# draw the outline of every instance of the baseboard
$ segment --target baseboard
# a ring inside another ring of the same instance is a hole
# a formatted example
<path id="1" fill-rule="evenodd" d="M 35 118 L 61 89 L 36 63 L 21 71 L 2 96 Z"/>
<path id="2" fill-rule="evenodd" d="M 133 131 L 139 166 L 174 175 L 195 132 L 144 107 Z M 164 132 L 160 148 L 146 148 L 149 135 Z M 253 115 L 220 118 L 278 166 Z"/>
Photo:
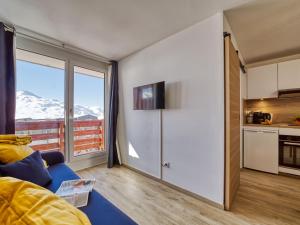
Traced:
<path id="1" fill-rule="evenodd" d="M 151 179 L 156 181 L 169 187 L 173 189 L 183 193 L 187 195 L 195 198 L 212 206 L 224 210 L 224 205 L 217 203 L 204 197 L 186 190 L 182 188 L 165 181 L 154 176 L 148 174 L 143 171 L 140 170 L 128 165 L 123 163 L 122 166 L 123 166 L 133 171 Z"/>
<path id="2" fill-rule="evenodd" d="M 72 162 L 67 164 L 72 170 L 77 171 L 91 167 L 97 166 L 98 165 L 103 164 L 107 162 L 107 160 L 106 156 L 98 156 L 100 157 L 95 157 L 93 158 L 80 160 Z"/>

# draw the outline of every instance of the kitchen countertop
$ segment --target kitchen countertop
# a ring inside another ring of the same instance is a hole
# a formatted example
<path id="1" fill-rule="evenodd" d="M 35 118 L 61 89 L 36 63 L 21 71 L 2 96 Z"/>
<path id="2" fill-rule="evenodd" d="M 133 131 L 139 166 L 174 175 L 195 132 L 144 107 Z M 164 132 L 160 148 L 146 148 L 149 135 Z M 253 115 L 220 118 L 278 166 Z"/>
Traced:
<path id="1" fill-rule="evenodd" d="M 300 126 L 294 125 L 290 125 L 287 123 L 275 123 L 271 125 L 255 124 L 243 124 L 244 128 L 246 126 L 261 127 L 268 127 L 281 128 L 285 128 L 300 129 Z"/>

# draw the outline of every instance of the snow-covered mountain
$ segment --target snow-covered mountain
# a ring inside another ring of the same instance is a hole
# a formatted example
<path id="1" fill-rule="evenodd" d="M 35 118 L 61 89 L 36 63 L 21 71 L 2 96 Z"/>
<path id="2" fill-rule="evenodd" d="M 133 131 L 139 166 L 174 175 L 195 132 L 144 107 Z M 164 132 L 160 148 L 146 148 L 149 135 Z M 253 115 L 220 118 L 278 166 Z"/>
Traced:
<path id="1" fill-rule="evenodd" d="M 28 91 L 17 91 L 16 100 L 16 105 L 17 109 L 16 112 L 16 119 L 53 119 L 64 118 L 64 103 L 58 100 L 52 99 L 43 98 L 32 93 Z M 82 117 L 89 118 L 95 117 L 99 119 L 103 119 L 103 111 L 98 107 L 92 106 L 94 107 L 87 107 L 80 105 L 75 105 L 74 110 L 74 118 Z"/>

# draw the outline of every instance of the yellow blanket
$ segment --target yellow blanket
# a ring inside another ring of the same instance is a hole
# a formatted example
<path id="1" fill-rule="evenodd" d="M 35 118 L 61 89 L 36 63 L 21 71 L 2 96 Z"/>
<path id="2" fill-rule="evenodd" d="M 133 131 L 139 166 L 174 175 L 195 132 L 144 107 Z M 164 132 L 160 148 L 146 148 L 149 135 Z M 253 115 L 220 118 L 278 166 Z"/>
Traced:
<path id="1" fill-rule="evenodd" d="M 0 135 L 0 163 L 12 163 L 21 160 L 25 158 L 33 153 L 33 150 L 27 145 L 32 142 L 32 140 L 30 136 L 9 135 Z M 48 167 L 46 161 L 43 160 L 44 162 L 45 167 Z"/>
<path id="2" fill-rule="evenodd" d="M 26 135 L 22 136 L 24 135 L 15 135 L 11 134 L 13 135 L 0 135 L 0 143 L 7 144 L 22 145 L 26 145 L 31 143 L 32 141 L 31 137 Z"/>
<path id="3" fill-rule="evenodd" d="M 32 183 L 9 177 L 0 177 L 0 224 L 3 225 L 91 225 L 85 214 L 51 192 L 43 188 Z"/>

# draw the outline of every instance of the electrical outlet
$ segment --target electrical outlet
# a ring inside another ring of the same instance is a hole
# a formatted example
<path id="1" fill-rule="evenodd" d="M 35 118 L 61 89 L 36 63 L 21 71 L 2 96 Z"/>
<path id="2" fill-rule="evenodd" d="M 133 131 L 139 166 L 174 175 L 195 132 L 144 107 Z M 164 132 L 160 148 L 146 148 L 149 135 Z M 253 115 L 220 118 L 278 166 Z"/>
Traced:
<path id="1" fill-rule="evenodd" d="M 168 162 L 164 162 L 162 165 L 163 167 L 170 168 L 170 163 Z"/>

